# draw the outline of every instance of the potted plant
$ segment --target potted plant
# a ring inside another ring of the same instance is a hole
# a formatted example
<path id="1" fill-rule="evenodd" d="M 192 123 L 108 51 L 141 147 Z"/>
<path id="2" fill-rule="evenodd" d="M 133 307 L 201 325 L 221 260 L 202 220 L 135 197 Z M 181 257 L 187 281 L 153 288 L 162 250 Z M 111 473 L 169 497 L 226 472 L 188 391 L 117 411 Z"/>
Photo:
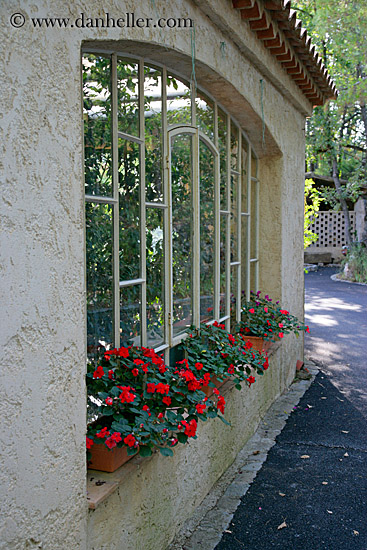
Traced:
<path id="1" fill-rule="evenodd" d="M 138 452 L 143 456 L 150 456 L 156 447 L 165 456 L 172 456 L 174 447 L 179 443 L 187 443 L 190 438 L 196 438 L 197 421 L 219 416 L 225 422 L 220 413 L 224 411 L 224 402 L 217 396 L 210 400 L 201 390 L 206 382 L 203 377 L 193 377 L 187 369 L 171 368 L 166 365 L 161 357 L 151 349 L 131 346 L 110 350 L 102 350 L 99 358 L 89 363 L 87 374 L 88 403 L 93 403 L 94 417 L 87 430 L 87 446 L 90 467 L 97 469 L 105 468 L 99 464 L 99 455 L 111 456 L 106 449 L 114 450 L 114 454 L 121 454 L 121 460 L 125 461 Z M 116 469 L 116 462 L 108 468 Z"/>
<path id="2" fill-rule="evenodd" d="M 251 291 L 251 296 L 249 301 L 243 303 L 241 311 L 241 320 L 236 327 L 236 331 L 244 341 L 250 341 L 255 349 L 268 349 L 270 343 L 282 338 L 289 332 L 294 332 L 297 337 L 301 331 L 309 332 L 309 327 L 300 322 L 295 316 L 291 315 L 288 311 L 281 308 L 279 301 L 275 302 L 267 295 L 264 298 L 260 297 L 261 292 L 259 290 L 256 294 Z"/>

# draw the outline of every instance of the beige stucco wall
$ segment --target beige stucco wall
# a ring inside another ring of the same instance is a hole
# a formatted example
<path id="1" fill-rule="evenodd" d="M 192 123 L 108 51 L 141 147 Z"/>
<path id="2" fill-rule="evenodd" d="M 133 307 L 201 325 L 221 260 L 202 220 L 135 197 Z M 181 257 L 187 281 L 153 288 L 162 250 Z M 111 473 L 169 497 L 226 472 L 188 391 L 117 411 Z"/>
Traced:
<path id="1" fill-rule="evenodd" d="M 1 6 L 2 39 L 1 44 L 2 104 L 4 115 L 1 127 L 2 200 L 1 207 L 1 336 L 1 400 L 3 411 L 0 466 L 1 506 L 0 549 L 15 550 L 26 548 L 60 549 L 113 548 L 145 548 L 161 550 L 225 468 L 251 433 L 259 416 L 292 378 L 295 360 L 302 354 L 302 342 L 291 346 L 291 337 L 283 344 L 265 378 L 253 388 L 229 395 L 228 416 L 234 424 L 230 431 L 216 421 L 200 427 L 200 439 L 181 451 L 172 461 L 158 457 L 146 462 L 145 470 L 128 482 L 126 490 L 115 493 L 95 512 L 87 512 L 85 472 L 85 312 L 82 138 L 80 57 L 82 41 L 120 41 L 121 51 L 144 52 L 184 74 L 191 75 L 191 38 L 189 30 L 121 29 L 32 28 L 29 17 L 78 17 L 81 11 L 94 18 L 106 12 L 115 17 L 134 11 L 144 17 L 155 17 L 151 1 L 84 1 L 48 0 L 26 1 L 5 0 Z M 196 66 L 198 83 L 209 90 L 236 118 L 248 133 L 260 158 L 261 212 L 260 234 L 261 288 L 283 300 L 284 306 L 302 314 L 302 260 L 303 116 L 310 107 L 297 88 L 247 28 L 226 0 L 199 2 L 207 13 L 191 2 L 156 0 L 157 12 L 162 17 L 191 16 L 196 26 Z M 260 78 L 264 80 L 265 147 L 262 143 Z M 26 21 L 22 28 L 11 27 L 10 16 L 15 12 L 25 14 Z M 158 543 L 153 547 L 152 532 Z M 155 47 L 164 41 L 165 48 Z M 226 43 L 224 54 L 220 42 Z"/>

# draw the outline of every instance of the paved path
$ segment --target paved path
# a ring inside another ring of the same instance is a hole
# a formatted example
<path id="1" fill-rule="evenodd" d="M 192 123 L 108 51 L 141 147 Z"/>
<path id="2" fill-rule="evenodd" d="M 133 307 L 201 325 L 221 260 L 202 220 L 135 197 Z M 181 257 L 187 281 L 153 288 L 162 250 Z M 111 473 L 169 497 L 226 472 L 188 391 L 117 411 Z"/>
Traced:
<path id="1" fill-rule="evenodd" d="M 305 277 L 305 302 L 306 318 L 311 330 L 310 334 L 305 341 L 305 355 L 316 359 L 321 366 L 323 371 L 329 374 L 334 385 L 367 417 L 367 286 L 335 281 L 331 281 L 330 276 L 336 272 L 336 268 L 319 268 L 317 272 L 309 272 Z"/>
<path id="2" fill-rule="evenodd" d="M 367 455 L 366 400 L 367 378 L 366 374 L 367 342 L 367 288 L 348 284 L 330 281 L 331 270 L 327 268 L 306 275 L 306 294 L 307 312 L 311 333 L 306 342 L 306 353 L 316 359 L 321 368 L 314 381 L 291 413 L 282 431 L 278 430 L 281 410 L 289 408 L 290 404 L 279 400 L 267 420 L 249 444 L 249 453 L 243 465 L 239 467 L 226 492 L 208 512 L 191 535 L 172 548 L 183 550 L 343 550 L 367 550 Z M 260 448 L 264 463 L 254 467 L 253 449 Z M 268 422 L 276 425 L 272 432 L 277 443 L 272 447 L 266 441 L 272 428 Z M 255 477 L 251 484 L 247 475 L 252 472 Z M 296 384 L 291 387 L 291 392 L 298 391 Z M 244 475 L 247 481 L 240 492 Z"/>

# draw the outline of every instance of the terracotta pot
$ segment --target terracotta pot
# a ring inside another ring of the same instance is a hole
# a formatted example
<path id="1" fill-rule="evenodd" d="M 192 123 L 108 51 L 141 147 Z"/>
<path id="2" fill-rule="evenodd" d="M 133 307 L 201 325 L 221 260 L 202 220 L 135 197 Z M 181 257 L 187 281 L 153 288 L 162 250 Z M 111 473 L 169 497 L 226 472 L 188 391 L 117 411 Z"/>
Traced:
<path id="1" fill-rule="evenodd" d="M 261 352 L 262 350 L 266 351 L 270 348 L 271 342 L 270 340 L 263 340 L 265 339 L 261 337 L 251 336 L 245 336 L 245 342 L 250 341 L 252 344 L 254 349 Z"/>
<path id="2" fill-rule="evenodd" d="M 218 389 L 224 385 L 231 377 L 227 377 L 222 380 L 224 381 L 219 381 L 215 374 L 211 378 L 211 380 L 214 384 L 217 389 Z M 201 391 L 203 391 L 206 396 L 206 397 L 210 397 L 213 393 L 213 387 L 209 386 L 204 386 Z"/>
<path id="3" fill-rule="evenodd" d="M 113 472 L 136 455 L 127 455 L 127 447 L 122 447 L 120 448 L 116 447 L 110 450 L 103 444 L 95 444 L 90 448 L 91 458 L 88 462 L 88 468 L 106 472 Z"/>

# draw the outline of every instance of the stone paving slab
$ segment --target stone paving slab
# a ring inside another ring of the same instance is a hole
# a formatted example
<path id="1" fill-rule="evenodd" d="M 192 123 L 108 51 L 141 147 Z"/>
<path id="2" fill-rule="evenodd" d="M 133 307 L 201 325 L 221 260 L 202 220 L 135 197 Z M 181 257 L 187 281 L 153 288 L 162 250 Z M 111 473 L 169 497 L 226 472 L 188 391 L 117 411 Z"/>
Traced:
<path id="1" fill-rule="evenodd" d="M 312 375 L 311 380 L 301 380 L 292 384 L 288 391 L 278 398 L 269 409 L 260 423 L 258 429 L 238 454 L 233 464 L 213 487 L 196 512 L 185 525 L 168 549 L 169 550 L 213 550 L 222 538 L 222 534 L 226 531 L 241 500 L 248 490 L 267 457 L 269 451 L 275 443 L 275 439 L 281 432 L 289 416 L 311 384 L 318 372 L 316 365 L 311 361 L 305 361 L 305 365 Z"/>

